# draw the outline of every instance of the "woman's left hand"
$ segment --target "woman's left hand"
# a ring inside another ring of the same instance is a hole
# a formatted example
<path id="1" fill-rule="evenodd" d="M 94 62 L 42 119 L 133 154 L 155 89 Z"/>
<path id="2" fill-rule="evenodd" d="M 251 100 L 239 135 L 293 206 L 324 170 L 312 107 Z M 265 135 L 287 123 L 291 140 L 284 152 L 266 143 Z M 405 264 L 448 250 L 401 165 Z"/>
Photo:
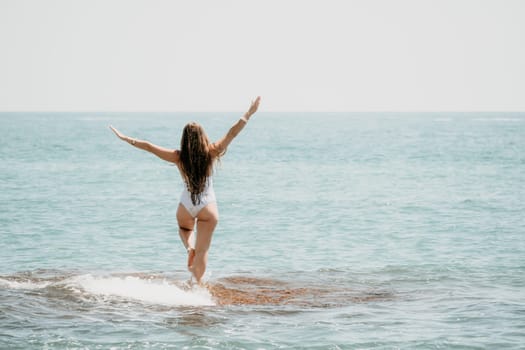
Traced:
<path id="1" fill-rule="evenodd" d="M 117 137 L 118 137 L 122 140 L 128 142 L 128 140 L 129 138 L 120 132 L 112 126 L 110 124 L 110 129 L 114 132 Z"/>

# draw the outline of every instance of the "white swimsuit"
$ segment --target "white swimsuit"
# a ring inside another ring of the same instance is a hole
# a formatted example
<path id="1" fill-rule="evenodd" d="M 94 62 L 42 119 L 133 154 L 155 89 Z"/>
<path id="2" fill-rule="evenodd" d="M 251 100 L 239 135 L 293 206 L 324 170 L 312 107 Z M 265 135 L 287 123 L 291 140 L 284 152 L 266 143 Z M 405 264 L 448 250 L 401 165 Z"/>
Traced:
<path id="1" fill-rule="evenodd" d="M 182 192 L 180 202 L 188 211 L 191 215 L 191 216 L 195 218 L 201 210 L 208 204 L 216 202 L 215 191 L 214 193 L 212 177 L 210 177 L 207 181 L 205 188 L 201 195 L 200 199 L 200 203 L 196 205 L 193 204 L 191 198 L 191 194 L 188 190 L 186 185 Z"/>

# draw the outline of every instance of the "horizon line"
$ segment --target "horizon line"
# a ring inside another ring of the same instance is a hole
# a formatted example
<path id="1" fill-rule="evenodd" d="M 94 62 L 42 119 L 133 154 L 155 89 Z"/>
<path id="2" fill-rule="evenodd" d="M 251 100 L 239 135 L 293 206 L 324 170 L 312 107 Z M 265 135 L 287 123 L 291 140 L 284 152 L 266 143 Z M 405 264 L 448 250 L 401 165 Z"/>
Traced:
<path id="1" fill-rule="evenodd" d="M 267 111 L 258 111 L 258 113 L 353 113 L 351 114 L 360 113 L 525 113 L 525 110 L 271 110 Z M 63 114 L 68 113 L 134 113 L 153 113 L 157 114 L 164 113 L 243 113 L 245 110 L 232 110 L 228 111 L 224 110 L 219 110 L 215 111 L 209 110 L 137 110 L 0 110 L 0 113 L 4 114 L 11 113 L 59 113 Z"/>

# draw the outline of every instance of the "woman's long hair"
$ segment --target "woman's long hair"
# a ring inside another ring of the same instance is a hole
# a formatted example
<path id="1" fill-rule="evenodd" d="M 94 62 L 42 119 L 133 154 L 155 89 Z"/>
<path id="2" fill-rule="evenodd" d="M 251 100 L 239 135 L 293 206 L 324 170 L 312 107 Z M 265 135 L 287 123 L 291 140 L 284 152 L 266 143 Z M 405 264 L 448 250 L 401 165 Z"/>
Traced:
<path id="1" fill-rule="evenodd" d="M 181 171 L 191 197 L 192 203 L 197 206 L 201 201 L 201 195 L 205 188 L 209 177 L 212 175 L 214 159 L 210 153 L 210 142 L 203 128 L 198 124 L 193 122 L 186 125 L 183 130 L 180 149 L 180 163 Z"/>

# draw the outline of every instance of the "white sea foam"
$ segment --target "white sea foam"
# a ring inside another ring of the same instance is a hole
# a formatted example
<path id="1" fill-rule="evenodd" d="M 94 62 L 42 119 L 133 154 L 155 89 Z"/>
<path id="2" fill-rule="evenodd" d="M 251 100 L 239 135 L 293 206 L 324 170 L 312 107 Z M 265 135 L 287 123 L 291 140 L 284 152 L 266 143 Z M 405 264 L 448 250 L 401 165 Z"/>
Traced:
<path id="1" fill-rule="evenodd" d="M 51 282 L 46 282 L 24 281 L 16 281 L 4 279 L 0 278 L 0 286 L 11 289 L 23 289 L 30 290 L 41 289 L 47 287 L 50 283 Z"/>
<path id="2" fill-rule="evenodd" d="M 194 287 L 188 290 L 182 289 L 170 282 L 164 279 L 145 279 L 133 276 L 119 277 L 112 276 L 100 277 L 88 274 L 77 276 L 70 279 L 68 285 L 73 288 L 90 294 L 103 296 L 123 298 L 153 304 L 158 304 L 174 306 L 204 306 L 215 305 L 212 297 L 208 290 L 204 288 Z"/>

